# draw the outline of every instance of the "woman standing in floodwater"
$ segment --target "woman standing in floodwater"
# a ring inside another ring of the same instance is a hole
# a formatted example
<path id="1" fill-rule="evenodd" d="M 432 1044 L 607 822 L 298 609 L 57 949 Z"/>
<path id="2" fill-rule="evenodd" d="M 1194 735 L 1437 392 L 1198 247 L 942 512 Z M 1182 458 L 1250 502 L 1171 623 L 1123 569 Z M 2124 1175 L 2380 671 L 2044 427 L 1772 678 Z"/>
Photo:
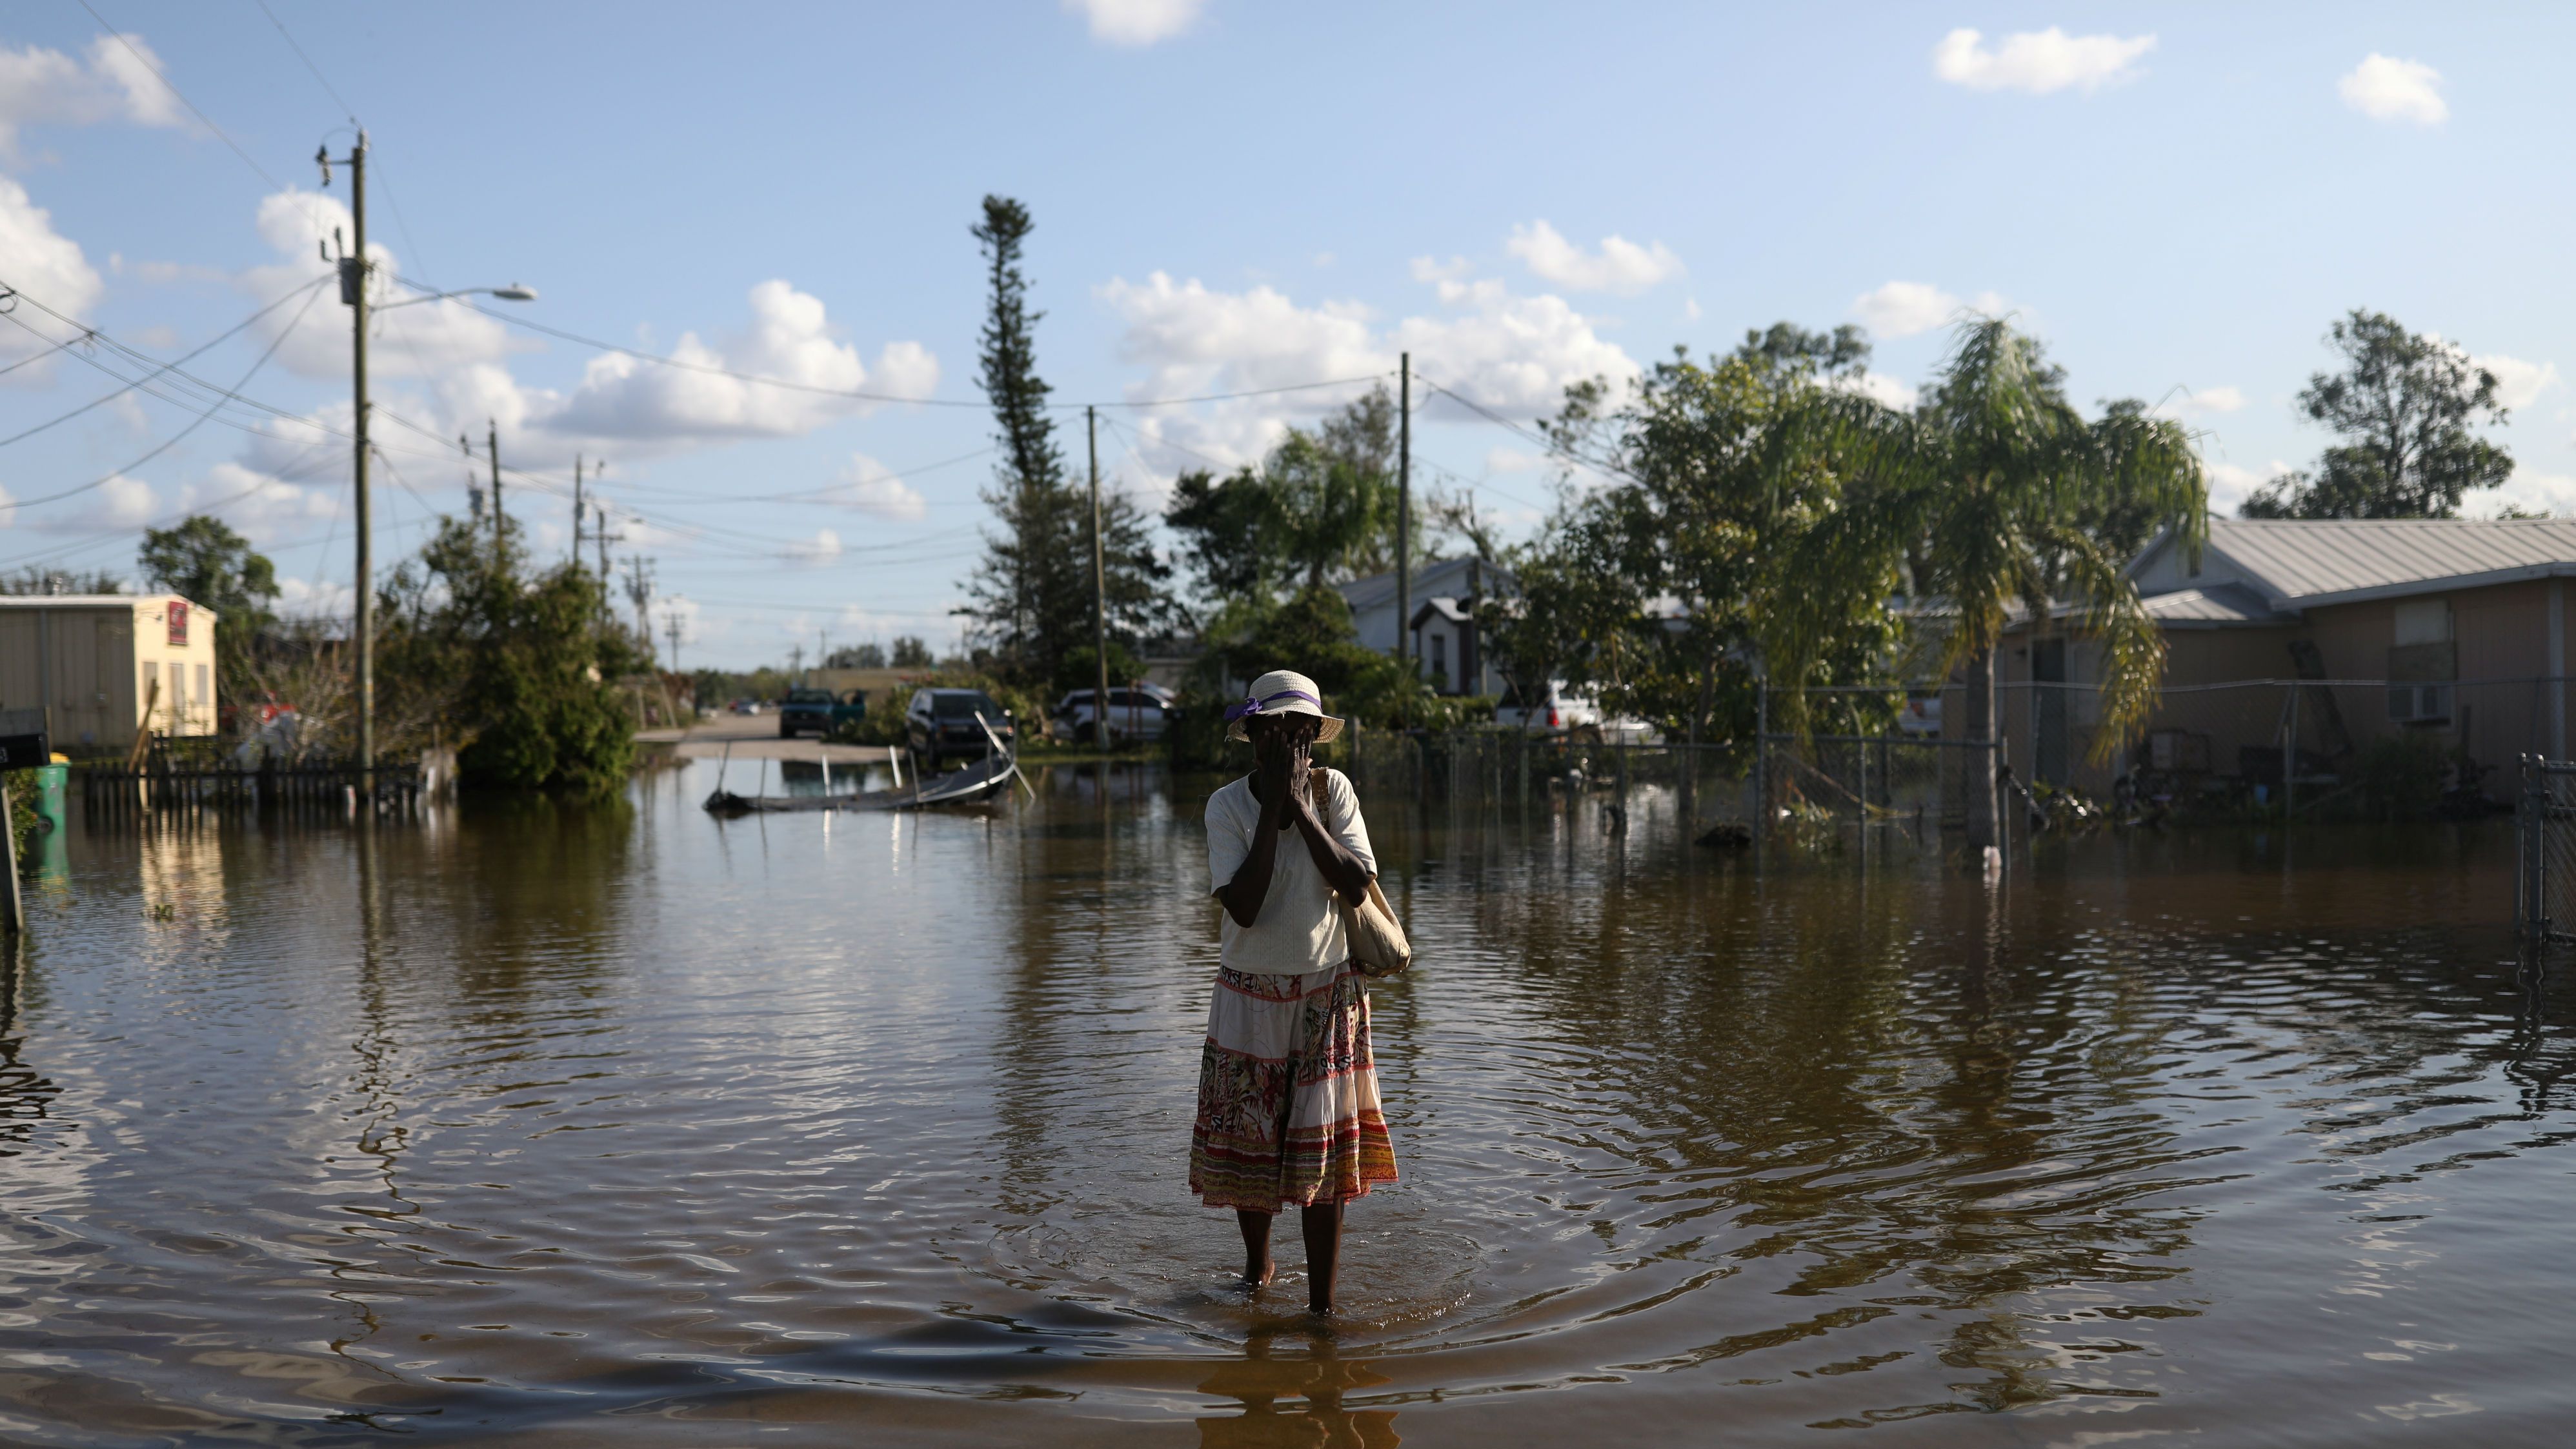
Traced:
<path id="1" fill-rule="evenodd" d="M 1228 711 L 1228 738 L 1254 745 L 1256 769 L 1210 796 L 1205 814 L 1213 892 L 1224 908 L 1221 957 L 1204 1048 L 1188 1183 L 1209 1207 L 1235 1208 L 1245 1248 L 1244 1285 L 1256 1292 L 1276 1271 L 1268 1246 L 1276 1213 L 1289 1204 L 1301 1209 L 1313 1312 L 1331 1312 L 1344 1203 L 1397 1176 L 1371 1055 L 1365 983 L 1350 961 L 1341 902 L 1363 902 L 1376 869 L 1355 792 L 1345 775 L 1310 764 L 1311 746 L 1337 738 L 1343 721 L 1322 714 L 1319 693 L 1309 678 L 1284 669 L 1260 676 L 1246 701 Z"/>

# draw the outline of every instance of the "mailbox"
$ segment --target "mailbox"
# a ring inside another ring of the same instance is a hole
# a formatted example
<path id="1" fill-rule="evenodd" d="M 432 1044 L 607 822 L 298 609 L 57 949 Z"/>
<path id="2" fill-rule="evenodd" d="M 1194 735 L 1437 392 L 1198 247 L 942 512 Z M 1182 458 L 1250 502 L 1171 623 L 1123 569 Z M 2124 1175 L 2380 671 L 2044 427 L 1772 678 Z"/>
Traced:
<path id="1" fill-rule="evenodd" d="M 0 771 L 35 769 L 47 765 L 51 759 L 44 709 L 36 708 L 0 710 Z"/>

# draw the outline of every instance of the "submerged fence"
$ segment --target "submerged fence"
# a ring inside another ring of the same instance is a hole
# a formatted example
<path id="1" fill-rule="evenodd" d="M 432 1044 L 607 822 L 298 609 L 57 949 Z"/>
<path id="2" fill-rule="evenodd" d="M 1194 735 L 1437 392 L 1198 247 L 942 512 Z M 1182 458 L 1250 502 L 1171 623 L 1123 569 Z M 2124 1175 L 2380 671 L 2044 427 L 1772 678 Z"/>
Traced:
<path id="1" fill-rule="evenodd" d="M 2167 684 L 2145 720 L 2105 749 L 2105 708 L 2099 685 L 2008 680 L 1999 686 L 1992 736 L 1967 738 L 1963 687 L 1851 686 L 1810 691 L 1809 717 L 1846 732 L 1758 730 L 1740 737 L 1691 744 L 1642 732 L 1527 734 L 1495 725 L 1436 735 L 1356 730 L 1321 757 L 1374 782 L 1456 802 L 1509 806 L 1575 794 L 1595 798 L 1624 824 L 1631 793 L 1651 795 L 1694 840 L 1731 829 L 1757 848 L 1775 830 L 1853 829 L 1862 848 L 1892 830 L 1922 845 L 1966 824 L 1973 792 L 1993 781 L 2007 849 L 2035 828 L 2154 822 L 2311 822 L 2344 819 L 2472 818 L 2515 808 L 2515 762 L 2527 753 L 2566 759 L 2570 679 L 2550 677 L 2446 681 L 2270 678 Z M 1777 694 L 1765 698 L 1756 717 L 1777 720 Z M 2576 930 L 2576 903 L 2556 916 Z"/>
<path id="2" fill-rule="evenodd" d="M 74 771 L 89 820 L 104 822 L 171 812 L 276 811 L 315 816 L 343 813 L 365 807 L 410 812 L 420 807 L 425 774 L 417 763 L 381 764 L 364 769 L 349 763 L 270 763 L 248 769 L 222 764 L 83 767 Z"/>

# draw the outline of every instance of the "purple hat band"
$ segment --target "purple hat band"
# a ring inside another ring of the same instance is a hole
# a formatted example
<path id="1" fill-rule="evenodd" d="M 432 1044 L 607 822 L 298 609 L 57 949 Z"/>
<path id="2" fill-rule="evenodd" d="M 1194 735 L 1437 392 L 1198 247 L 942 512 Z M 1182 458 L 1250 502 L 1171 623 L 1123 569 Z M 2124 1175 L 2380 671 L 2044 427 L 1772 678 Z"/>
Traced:
<path id="1" fill-rule="evenodd" d="M 1248 696 L 1242 704 L 1229 707 L 1225 715 L 1226 722 L 1233 723 L 1247 717 L 1262 713 L 1265 707 L 1283 700 L 1293 699 L 1304 700 L 1317 706 L 1320 712 L 1322 701 L 1314 695 L 1294 689 L 1277 692 L 1258 699 Z"/>

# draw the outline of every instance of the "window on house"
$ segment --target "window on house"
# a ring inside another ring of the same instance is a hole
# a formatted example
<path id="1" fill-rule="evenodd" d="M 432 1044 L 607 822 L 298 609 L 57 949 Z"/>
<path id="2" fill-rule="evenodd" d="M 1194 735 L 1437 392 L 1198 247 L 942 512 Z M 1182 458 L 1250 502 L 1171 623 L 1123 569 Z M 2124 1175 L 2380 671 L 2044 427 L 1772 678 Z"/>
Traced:
<path id="1" fill-rule="evenodd" d="M 185 688 L 185 665 L 183 661 L 174 660 L 169 663 L 168 718 L 174 733 L 185 716 L 188 701 Z"/>
<path id="2" fill-rule="evenodd" d="M 2392 645 L 2400 647 L 2414 645 L 2447 643 L 2453 640 L 2453 621 L 2450 603 L 2445 597 L 2434 599 L 2401 601 L 2395 605 Z"/>
<path id="3" fill-rule="evenodd" d="M 1447 638 L 1445 634 L 1435 633 L 1429 637 L 1431 670 L 1434 676 L 1445 681 L 1447 674 Z"/>
<path id="4" fill-rule="evenodd" d="M 194 666 L 194 697 L 201 706 L 210 706 L 212 697 L 209 687 L 209 666 L 204 663 L 199 663 Z"/>

